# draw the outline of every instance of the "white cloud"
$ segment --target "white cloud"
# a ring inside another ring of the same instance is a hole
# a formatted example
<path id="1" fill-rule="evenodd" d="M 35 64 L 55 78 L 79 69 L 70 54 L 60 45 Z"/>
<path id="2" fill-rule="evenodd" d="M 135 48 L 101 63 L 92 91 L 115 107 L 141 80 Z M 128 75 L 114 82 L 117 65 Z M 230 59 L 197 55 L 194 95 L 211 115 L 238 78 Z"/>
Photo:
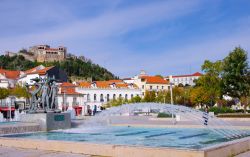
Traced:
<path id="1" fill-rule="evenodd" d="M 13 47 L 17 49 L 24 46 L 28 46 L 32 44 L 44 42 L 47 43 L 55 43 L 53 42 L 68 40 L 81 37 L 82 40 L 94 40 L 101 39 L 103 40 L 109 37 L 120 35 L 128 31 L 136 29 L 141 27 L 146 26 L 159 21 L 173 18 L 190 13 L 197 7 L 198 1 L 188 1 L 182 0 L 180 1 L 174 1 L 160 2 L 138 6 L 121 10 L 111 11 L 91 19 L 79 20 L 65 24 L 63 24 L 51 30 L 47 30 L 46 32 L 32 33 L 25 35 L 14 37 L 4 38 L 0 38 L 0 49 L 9 49 Z M 12 46 L 14 42 L 16 46 Z"/>

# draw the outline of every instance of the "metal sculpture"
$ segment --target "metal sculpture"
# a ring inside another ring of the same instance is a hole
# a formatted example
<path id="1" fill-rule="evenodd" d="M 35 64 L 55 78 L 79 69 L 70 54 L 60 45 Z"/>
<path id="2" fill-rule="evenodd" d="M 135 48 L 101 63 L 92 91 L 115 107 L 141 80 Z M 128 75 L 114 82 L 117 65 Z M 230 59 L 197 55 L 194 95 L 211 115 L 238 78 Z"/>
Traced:
<path id="1" fill-rule="evenodd" d="M 40 78 L 36 78 L 34 79 L 30 79 L 35 82 L 34 85 L 30 85 L 26 84 L 27 89 L 31 95 L 31 99 L 29 111 L 28 110 L 29 113 L 46 112 L 61 112 L 58 108 L 57 93 L 58 95 L 58 87 L 56 84 L 56 80 L 53 78 L 46 78 L 44 79 Z M 30 91 L 31 88 L 35 88 L 35 89 Z"/>

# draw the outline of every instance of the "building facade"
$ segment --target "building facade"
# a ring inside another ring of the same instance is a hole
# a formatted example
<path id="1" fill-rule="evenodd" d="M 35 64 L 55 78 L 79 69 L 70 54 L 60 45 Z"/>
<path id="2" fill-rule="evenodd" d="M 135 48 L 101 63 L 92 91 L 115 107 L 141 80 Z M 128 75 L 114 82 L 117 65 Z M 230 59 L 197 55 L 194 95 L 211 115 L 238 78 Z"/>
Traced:
<path id="1" fill-rule="evenodd" d="M 87 108 L 88 109 L 94 110 L 96 108 L 97 112 L 101 110 L 102 105 L 112 100 L 113 99 L 123 98 L 128 100 L 136 96 L 142 97 L 141 96 L 141 91 L 137 86 L 133 84 L 129 84 L 125 83 L 121 80 L 112 80 L 108 81 L 102 81 L 86 82 L 82 82 L 78 83 L 78 87 L 76 88 L 76 92 L 84 94 L 84 101 Z"/>
<path id="2" fill-rule="evenodd" d="M 180 75 L 172 76 L 172 75 L 165 77 L 165 80 L 167 80 L 177 86 L 194 86 L 195 84 L 195 80 L 197 80 L 200 76 L 201 78 L 202 74 L 198 72 L 197 72 L 193 74 L 184 75 Z"/>
<path id="3" fill-rule="evenodd" d="M 77 86 L 71 83 L 67 82 L 63 82 L 63 83 L 59 85 L 58 100 L 58 107 L 63 111 L 71 110 L 75 111 L 75 115 L 77 116 L 86 114 L 84 112 L 84 95 L 80 93 L 76 92 L 75 88 L 77 87 Z"/>
<path id="4" fill-rule="evenodd" d="M 133 83 L 138 86 L 138 87 L 142 92 L 142 96 L 144 96 L 146 91 L 154 91 L 156 92 L 165 90 L 169 90 L 170 88 L 169 82 L 168 81 L 163 79 L 162 77 L 158 76 L 150 76 L 145 73 L 145 71 L 141 71 L 141 73 L 140 74 L 135 76 L 131 78 L 129 78 L 123 79 L 124 82 L 129 83 Z"/>
<path id="5" fill-rule="evenodd" d="M 66 58 L 67 48 L 62 46 L 60 46 L 57 48 L 50 48 L 50 46 L 48 45 L 36 45 L 38 46 L 34 46 L 29 49 L 29 52 L 33 54 L 35 59 L 39 62 L 49 62 L 58 61 L 62 61 Z"/>
<path id="6" fill-rule="evenodd" d="M 10 70 L 0 69 L 0 88 L 14 88 L 17 81 L 19 77 L 23 75 L 25 73 L 21 71 L 16 71 Z"/>
<path id="7" fill-rule="evenodd" d="M 25 71 L 24 72 L 20 77 L 18 80 L 18 83 L 22 85 L 28 84 L 31 85 L 35 83 L 35 82 L 31 80 L 37 78 L 42 78 L 42 79 L 50 77 L 51 78 L 55 78 L 57 82 L 67 82 L 67 75 L 64 71 L 59 68 L 55 66 L 46 67 L 42 65 L 40 65 L 38 66 L 33 68 Z"/>

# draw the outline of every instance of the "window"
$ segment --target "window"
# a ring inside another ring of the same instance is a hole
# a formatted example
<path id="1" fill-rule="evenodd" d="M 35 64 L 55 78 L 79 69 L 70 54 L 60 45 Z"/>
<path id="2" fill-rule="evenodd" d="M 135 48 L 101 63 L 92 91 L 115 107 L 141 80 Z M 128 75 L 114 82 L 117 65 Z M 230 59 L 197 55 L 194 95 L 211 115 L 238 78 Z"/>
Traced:
<path id="1" fill-rule="evenodd" d="M 142 92 L 143 97 L 144 96 L 144 92 Z"/>
<path id="2" fill-rule="evenodd" d="M 119 94 L 119 98 L 122 98 L 122 94 Z"/>
<path id="3" fill-rule="evenodd" d="M 144 85 L 142 85 L 142 89 L 144 89 Z"/>
<path id="4" fill-rule="evenodd" d="M 108 103 L 110 99 L 109 98 L 109 94 L 107 94 L 107 101 Z"/>
<path id="5" fill-rule="evenodd" d="M 102 93 L 100 96 L 100 102 L 104 102 L 103 95 Z"/>
<path id="6" fill-rule="evenodd" d="M 160 86 L 157 86 L 157 90 L 159 87 Z"/>
<path id="7" fill-rule="evenodd" d="M 133 98 L 133 94 L 131 94 L 131 98 Z"/>
<path id="8" fill-rule="evenodd" d="M 113 94 L 113 100 L 117 99 L 116 98 L 116 94 Z"/>
<path id="9" fill-rule="evenodd" d="M 76 103 L 77 98 L 75 97 L 73 97 L 73 104 L 71 105 L 77 105 L 77 101 Z"/>
<path id="10" fill-rule="evenodd" d="M 94 94 L 94 101 L 98 100 L 97 99 L 96 94 Z"/>
<path id="11" fill-rule="evenodd" d="M 162 86 L 162 89 L 164 89 L 164 86 Z"/>
<path id="12" fill-rule="evenodd" d="M 90 94 L 87 94 L 87 100 L 89 103 L 90 99 Z"/>
<path id="13" fill-rule="evenodd" d="M 128 95 L 126 93 L 125 95 L 125 100 L 129 99 L 128 98 Z"/>
<path id="14" fill-rule="evenodd" d="M 150 90 L 152 90 L 152 86 L 150 86 Z"/>

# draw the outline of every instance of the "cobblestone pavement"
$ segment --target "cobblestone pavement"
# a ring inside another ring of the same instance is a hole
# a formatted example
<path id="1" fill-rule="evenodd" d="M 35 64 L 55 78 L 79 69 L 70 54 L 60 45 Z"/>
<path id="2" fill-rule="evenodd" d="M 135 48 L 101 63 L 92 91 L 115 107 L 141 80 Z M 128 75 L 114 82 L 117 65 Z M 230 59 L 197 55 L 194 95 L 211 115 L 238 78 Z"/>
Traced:
<path id="1" fill-rule="evenodd" d="M 0 157 L 92 157 L 89 155 L 76 154 L 70 153 L 58 152 L 52 151 L 38 150 L 30 149 L 26 149 L 16 148 L 6 147 L 0 146 Z"/>

